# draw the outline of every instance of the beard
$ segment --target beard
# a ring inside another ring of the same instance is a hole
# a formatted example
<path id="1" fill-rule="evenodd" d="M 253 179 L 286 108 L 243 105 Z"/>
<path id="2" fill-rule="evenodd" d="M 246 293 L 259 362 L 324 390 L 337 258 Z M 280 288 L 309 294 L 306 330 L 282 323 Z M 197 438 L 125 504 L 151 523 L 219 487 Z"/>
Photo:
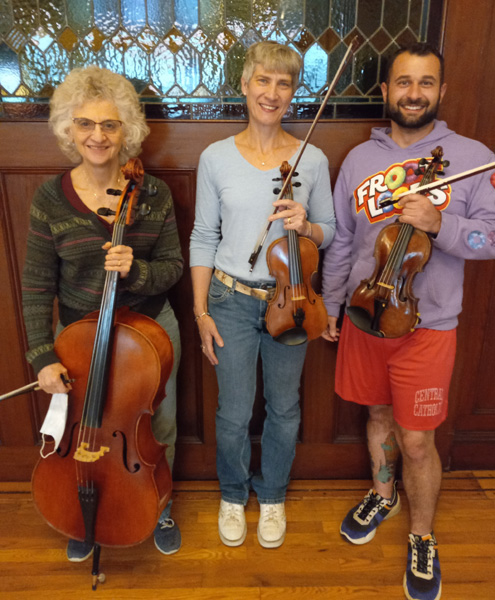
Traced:
<path id="1" fill-rule="evenodd" d="M 423 102 L 411 101 L 407 98 L 400 100 L 400 103 L 394 106 L 390 104 L 388 98 L 385 106 L 386 110 L 386 116 L 403 128 L 412 129 L 419 129 L 432 122 L 437 116 L 439 105 L 439 100 L 432 106 Z M 413 115 L 407 116 L 403 115 L 400 109 L 400 105 L 415 106 L 425 106 L 426 110 L 422 114 L 417 116 Z"/>

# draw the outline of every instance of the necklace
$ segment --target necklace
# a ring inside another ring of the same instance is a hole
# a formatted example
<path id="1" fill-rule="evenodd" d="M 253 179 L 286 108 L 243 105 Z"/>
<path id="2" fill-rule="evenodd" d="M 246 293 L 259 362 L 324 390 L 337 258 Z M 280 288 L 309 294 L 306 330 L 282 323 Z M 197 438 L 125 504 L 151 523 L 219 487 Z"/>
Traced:
<path id="1" fill-rule="evenodd" d="M 95 202 L 98 201 L 103 202 L 103 198 L 108 201 L 105 203 L 108 205 L 114 201 L 114 197 L 107 194 L 106 191 L 109 187 L 105 187 L 105 191 L 103 193 L 100 188 L 98 191 L 94 191 L 94 187 L 90 184 L 86 189 L 88 193 L 92 194 Z M 118 176 L 116 186 L 112 186 L 112 188 L 121 189 L 121 185 L 122 181 L 121 176 L 120 170 Z M 91 179 L 85 169 L 84 172 L 85 182 L 86 184 L 90 183 Z"/>

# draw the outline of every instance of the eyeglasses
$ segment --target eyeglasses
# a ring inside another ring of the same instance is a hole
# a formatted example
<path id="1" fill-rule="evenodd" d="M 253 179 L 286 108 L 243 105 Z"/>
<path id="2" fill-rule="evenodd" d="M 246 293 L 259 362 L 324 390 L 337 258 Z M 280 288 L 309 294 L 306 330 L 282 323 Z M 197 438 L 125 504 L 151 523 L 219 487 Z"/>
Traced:
<path id="1" fill-rule="evenodd" d="M 96 122 L 90 119 L 86 118 L 73 118 L 72 120 L 77 130 L 83 133 L 89 133 L 94 131 L 96 125 L 99 125 L 102 132 L 106 134 L 116 134 L 122 125 L 122 122 L 119 120 L 107 120 L 100 122 Z"/>

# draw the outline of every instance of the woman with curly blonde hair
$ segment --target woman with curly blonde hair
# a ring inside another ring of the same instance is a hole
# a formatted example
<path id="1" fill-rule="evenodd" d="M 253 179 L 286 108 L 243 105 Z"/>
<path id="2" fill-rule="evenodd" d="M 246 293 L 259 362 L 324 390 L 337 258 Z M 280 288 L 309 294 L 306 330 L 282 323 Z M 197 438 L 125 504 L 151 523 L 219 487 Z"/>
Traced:
<path id="1" fill-rule="evenodd" d="M 157 191 L 146 199 L 150 213 L 138 216 L 126 232 L 122 245 L 112 247 L 111 242 L 115 210 L 120 197 L 107 194 L 107 189 L 123 189 L 124 183 L 120 166 L 141 152 L 141 143 L 149 132 L 137 95 L 131 83 L 122 76 L 96 66 L 73 70 L 55 91 L 50 104 L 50 124 L 62 150 L 77 166 L 46 182 L 36 191 L 31 209 L 26 259 L 23 274 L 23 309 L 29 348 L 27 358 L 37 374 L 40 387 L 49 394 L 70 392 L 69 374 L 55 353 L 52 321 L 54 301 L 57 297 L 59 320 L 56 332 L 99 308 L 107 270 L 119 272 L 117 306 L 125 306 L 153 318 L 169 333 L 174 349 L 174 366 L 166 388 L 166 397 L 153 416 L 153 431 L 159 442 L 168 444 L 167 460 L 172 467 L 176 431 L 175 417 L 176 409 L 175 379 L 180 355 L 180 341 L 177 323 L 166 294 L 181 276 L 183 265 L 171 193 L 165 182 L 145 174 L 143 188 Z M 179 549 L 181 542 L 179 529 L 170 516 L 170 505 L 160 517 L 154 534 L 156 547 L 164 554 L 171 554 Z M 67 549 L 68 560 L 79 562 L 89 557 L 94 549 L 83 541 L 70 540 Z"/>

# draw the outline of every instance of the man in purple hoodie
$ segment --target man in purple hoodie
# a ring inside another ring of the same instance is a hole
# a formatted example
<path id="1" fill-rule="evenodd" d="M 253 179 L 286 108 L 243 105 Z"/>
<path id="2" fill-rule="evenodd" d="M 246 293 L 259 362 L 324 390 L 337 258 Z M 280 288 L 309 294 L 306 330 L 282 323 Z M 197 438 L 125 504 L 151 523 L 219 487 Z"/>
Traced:
<path id="1" fill-rule="evenodd" d="M 391 124 L 390 128 L 373 128 L 370 140 L 352 149 L 343 163 L 334 192 L 337 231 L 333 243 L 326 252 L 323 267 L 323 294 L 329 317 L 327 330 L 323 335 L 329 342 L 340 338 L 336 374 L 336 391 L 343 399 L 368 406 L 367 438 L 374 486 L 361 503 L 350 510 L 341 525 L 341 534 L 355 545 L 372 541 L 379 523 L 400 511 L 400 500 L 394 479 L 396 461 L 401 452 L 403 463 L 403 482 L 410 509 L 410 530 L 404 592 L 410 600 L 438 600 L 441 595 L 441 575 L 433 523 L 441 482 L 441 463 L 435 446 L 434 431 L 446 419 L 448 392 L 455 356 L 457 322 L 462 304 L 464 259 L 495 259 L 495 192 L 486 173 L 437 189 L 426 195 L 412 193 L 402 198 L 399 204 L 382 207 L 380 202 L 419 185 L 422 158 L 429 158 L 436 147 L 441 146 L 449 166 L 445 165 L 446 176 L 495 161 L 494 155 L 483 144 L 456 134 L 444 122 L 436 120 L 437 109 L 447 89 L 443 79 L 443 59 L 437 51 L 426 44 L 416 44 L 398 51 L 391 60 L 382 91 Z M 341 335 L 337 325 L 340 308 L 345 301 L 349 308 L 351 296 L 363 279 L 369 279 L 375 270 L 374 248 L 378 233 L 397 218 L 402 223 L 407 223 L 429 235 L 432 248 L 430 260 L 414 280 L 414 294 L 419 300 L 420 320 L 415 329 L 399 337 L 383 337 L 380 327 L 349 316 L 352 310 L 344 318 Z"/>

